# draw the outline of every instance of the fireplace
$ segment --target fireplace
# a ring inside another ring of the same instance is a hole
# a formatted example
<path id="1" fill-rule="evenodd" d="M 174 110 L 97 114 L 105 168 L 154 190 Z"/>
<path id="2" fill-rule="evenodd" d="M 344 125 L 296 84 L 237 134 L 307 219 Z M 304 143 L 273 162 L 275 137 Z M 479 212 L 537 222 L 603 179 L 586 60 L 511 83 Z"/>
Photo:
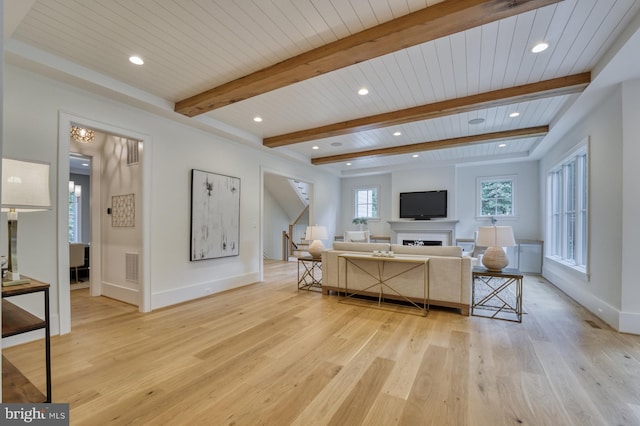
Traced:
<path id="1" fill-rule="evenodd" d="M 389 221 L 392 233 L 392 241 L 396 241 L 396 244 L 404 244 L 405 240 L 412 242 L 419 241 L 425 241 L 423 245 L 427 245 L 426 241 L 432 241 L 437 242 L 433 245 L 451 246 L 455 244 L 455 226 L 458 220 L 440 219 L 424 221 L 415 220 L 417 221 Z"/>
<path id="2" fill-rule="evenodd" d="M 443 245 L 443 241 L 439 240 L 430 240 L 414 239 L 406 240 L 408 239 L 403 239 L 402 241 L 402 245 L 409 246 L 441 246 Z"/>

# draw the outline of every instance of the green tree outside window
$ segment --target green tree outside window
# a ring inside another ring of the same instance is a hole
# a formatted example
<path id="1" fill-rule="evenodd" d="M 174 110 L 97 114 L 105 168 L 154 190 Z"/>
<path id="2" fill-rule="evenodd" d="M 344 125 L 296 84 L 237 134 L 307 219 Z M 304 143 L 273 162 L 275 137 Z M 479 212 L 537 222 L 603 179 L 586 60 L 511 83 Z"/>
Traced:
<path id="1" fill-rule="evenodd" d="M 513 200 L 514 186 L 513 179 L 501 179 L 499 180 L 486 180 L 482 181 L 480 186 L 481 196 L 481 216 L 509 216 L 514 214 L 513 207 Z"/>

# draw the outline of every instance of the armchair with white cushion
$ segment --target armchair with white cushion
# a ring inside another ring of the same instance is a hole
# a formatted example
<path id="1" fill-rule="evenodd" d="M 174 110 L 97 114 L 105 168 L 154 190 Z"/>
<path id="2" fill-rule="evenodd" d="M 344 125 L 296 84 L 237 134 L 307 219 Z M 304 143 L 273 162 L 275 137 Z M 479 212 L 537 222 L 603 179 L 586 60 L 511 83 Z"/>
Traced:
<path id="1" fill-rule="evenodd" d="M 344 231 L 344 242 L 351 242 L 370 243 L 370 231 L 366 230 L 367 231 Z"/>

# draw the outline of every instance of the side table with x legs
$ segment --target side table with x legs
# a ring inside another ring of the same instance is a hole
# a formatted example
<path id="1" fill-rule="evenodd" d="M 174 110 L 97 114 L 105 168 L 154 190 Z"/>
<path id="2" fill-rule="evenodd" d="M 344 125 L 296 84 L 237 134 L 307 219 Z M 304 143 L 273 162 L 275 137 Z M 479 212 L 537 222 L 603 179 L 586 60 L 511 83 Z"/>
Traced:
<path id="1" fill-rule="evenodd" d="M 322 291 L 322 262 L 321 258 L 316 258 L 309 256 L 298 258 L 298 289 L 304 289 L 309 290 Z"/>
<path id="2" fill-rule="evenodd" d="M 518 322 L 522 322 L 522 289 L 523 275 L 519 270 L 511 268 L 506 268 L 501 271 L 490 271 L 483 267 L 474 267 L 472 271 L 472 301 L 471 314 L 475 316 L 481 316 L 506 320 Z"/>

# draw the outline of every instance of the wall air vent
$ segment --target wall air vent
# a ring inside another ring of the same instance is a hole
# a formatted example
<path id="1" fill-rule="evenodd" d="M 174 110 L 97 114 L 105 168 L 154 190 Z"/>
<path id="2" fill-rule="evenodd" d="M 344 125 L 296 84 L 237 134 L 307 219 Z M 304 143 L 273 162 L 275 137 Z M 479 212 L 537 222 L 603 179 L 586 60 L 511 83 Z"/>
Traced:
<path id="1" fill-rule="evenodd" d="M 141 142 L 137 140 L 127 139 L 127 165 L 130 166 L 139 164 L 140 143 Z"/>
<path id="2" fill-rule="evenodd" d="M 136 253 L 125 253 L 125 279 L 128 281 L 138 283 L 139 281 L 139 272 L 138 265 L 139 255 Z"/>

